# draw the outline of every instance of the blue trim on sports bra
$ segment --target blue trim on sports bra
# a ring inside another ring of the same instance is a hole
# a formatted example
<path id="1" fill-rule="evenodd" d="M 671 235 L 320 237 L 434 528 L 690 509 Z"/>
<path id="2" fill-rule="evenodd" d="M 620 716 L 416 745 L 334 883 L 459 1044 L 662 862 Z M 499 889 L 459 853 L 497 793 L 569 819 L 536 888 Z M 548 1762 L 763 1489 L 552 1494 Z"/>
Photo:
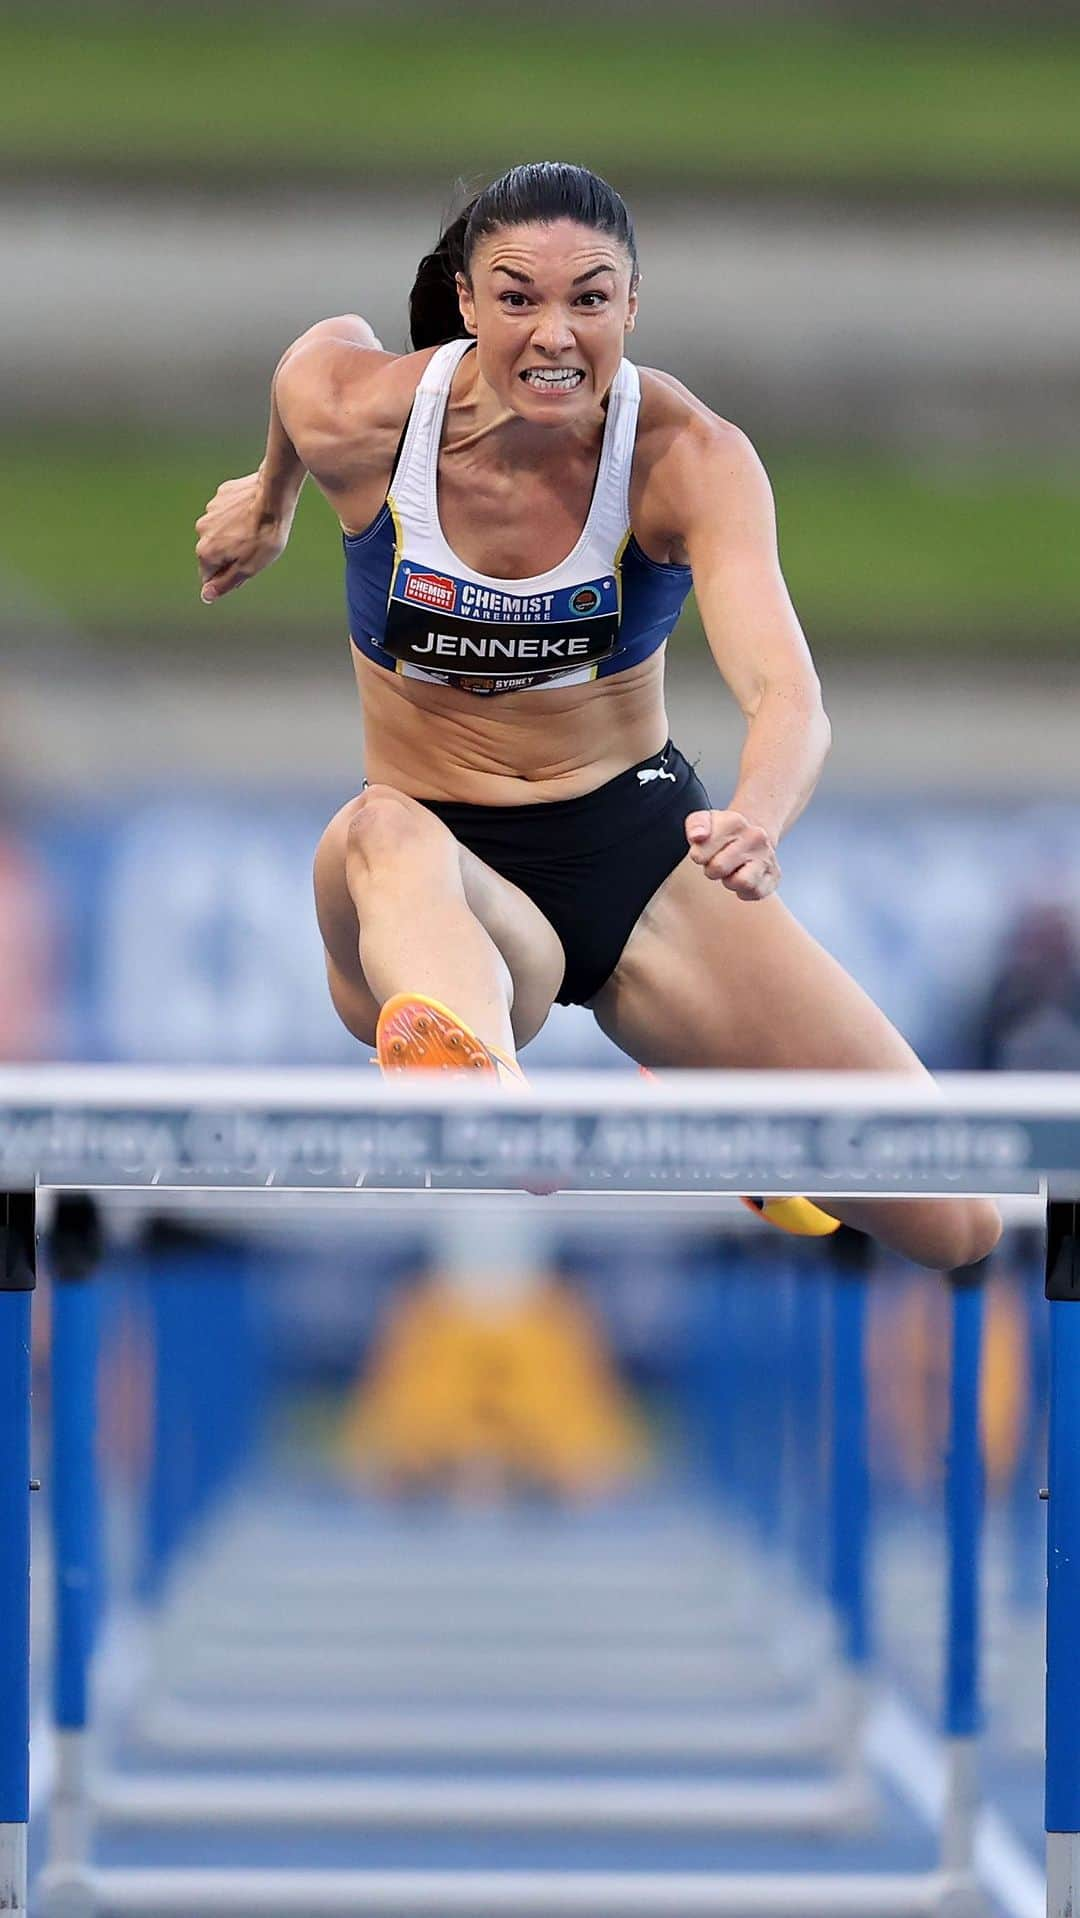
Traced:
<path id="1" fill-rule="evenodd" d="M 593 666 L 595 677 L 606 677 L 636 665 L 665 643 L 677 621 L 692 584 L 691 568 L 658 562 L 645 553 L 631 532 L 621 559 L 621 612 L 616 649 Z M 363 655 L 391 671 L 398 670 L 398 658 L 385 645 L 390 584 L 394 572 L 395 530 L 391 510 L 386 504 L 364 532 L 342 535 L 346 561 L 346 590 L 352 642 Z M 574 670 L 574 660 L 559 661 L 564 670 Z M 437 671 L 444 662 L 433 658 L 432 665 Z M 446 672 L 452 672 L 453 661 L 446 661 Z M 504 683 L 497 690 L 511 690 Z"/>

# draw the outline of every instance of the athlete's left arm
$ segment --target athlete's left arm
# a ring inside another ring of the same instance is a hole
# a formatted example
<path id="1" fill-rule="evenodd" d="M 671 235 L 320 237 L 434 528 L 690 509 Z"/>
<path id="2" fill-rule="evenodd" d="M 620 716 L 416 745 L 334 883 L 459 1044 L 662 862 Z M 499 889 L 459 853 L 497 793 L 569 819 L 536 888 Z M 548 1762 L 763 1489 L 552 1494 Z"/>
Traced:
<path id="1" fill-rule="evenodd" d="M 709 646 L 720 671 L 747 719 L 747 732 L 728 812 L 764 832 L 772 848 L 803 810 L 816 786 L 830 744 L 830 729 L 813 663 L 780 568 L 772 490 L 761 462 L 747 437 L 734 425 L 699 413 L 676 435 L 667 456 L 667 495 L 675 504 Z M 690 834 L 695 859 L 745 898 L 761 897 L 776 884 L 763 884 L 770 862 L 747 847 L 747 870 L 730 863 L 741 848 L 732 843 L 728 855 L 716 857 L 716 827 L 699 845 Z"/>

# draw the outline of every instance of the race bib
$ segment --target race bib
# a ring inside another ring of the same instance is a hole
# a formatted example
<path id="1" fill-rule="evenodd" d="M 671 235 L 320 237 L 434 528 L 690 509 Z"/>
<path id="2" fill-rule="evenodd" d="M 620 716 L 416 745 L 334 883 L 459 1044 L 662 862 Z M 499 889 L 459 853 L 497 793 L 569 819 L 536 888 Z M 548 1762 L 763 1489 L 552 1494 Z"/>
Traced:
<path id="1" fill-rule="evenodd" d="M 396 567 L 390 591 L 383 648 L 403 664 L 450 679 L 488 682 L 483 690 L 507 690 L 556 674 L 563 674 L 588 667 L 611 656 L 617 648 L 619 632 L 619 593 L 615 574 L 545 594 L 515 594 L 464 581 L 401 560 Z"/>

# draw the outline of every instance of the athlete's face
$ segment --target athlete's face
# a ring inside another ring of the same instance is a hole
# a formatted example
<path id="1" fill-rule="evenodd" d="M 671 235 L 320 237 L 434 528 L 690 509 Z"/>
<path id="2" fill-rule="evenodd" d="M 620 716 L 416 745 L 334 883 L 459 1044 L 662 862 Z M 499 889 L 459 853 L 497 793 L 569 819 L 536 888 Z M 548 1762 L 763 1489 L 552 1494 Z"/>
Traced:
<path id="1" fill-rule="evenodd" d="M 479 242 L 471 262 L 471 284 L 458 275 L 460 307 L 467 329 L 477 337 L 477 371 L 503 402 L 528 421 L 556 425 L 593 414 L 616 376 L 626 335 L 633 327 L 638 303 L 630 259 L 620 240 L 568 219 L 548 224 L 531 223 L 503 229 Z"/>

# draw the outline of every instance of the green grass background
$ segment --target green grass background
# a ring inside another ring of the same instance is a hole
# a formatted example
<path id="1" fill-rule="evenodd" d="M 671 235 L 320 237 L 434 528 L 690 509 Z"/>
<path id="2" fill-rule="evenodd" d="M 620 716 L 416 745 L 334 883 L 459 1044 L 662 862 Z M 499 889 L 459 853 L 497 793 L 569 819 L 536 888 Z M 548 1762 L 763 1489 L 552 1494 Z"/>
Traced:
<path id="1" fill-rule="evenodd" d="M 338 175 L 361 192 L 391 181 L 491 171 L 525 156 L 579 159 L 610 172 L 620 184 L 666 188 L 717 182 L 728 188 L 782 184 L 797 187 L 1075 191 L 1080 185 L 1080 29 L 1010 27 L 990 20 L 966 31 L 916 24 L 767 19 L 758 24 L 674 8 L 612 20 L 559 12 L 538 32 L 505 11 L 382 14 L 195 7 L 130 12 L 104 8 L 48 9 L 37 23 L 19 12 L 0 21 L 4 106 L 0 121 L 0 167 L 113 173 L 134 182 L 164 175 L 220 185 L 224 169 L 266 182 L 307 171 Z"/>
<path id="2" fill-rule="evenodd" d="M 1066 467 L 1025 471 L 954 461 L 923 468 L 876 455 L 834 455 L 765 448 L 777 498 L 785 571 L 815 651 L 931 651 L 936 657 L 1021 646 L 1049 653 L 1074 650 L 1076 611 L 1080 603 L 1080 471 Z M 190 652 L 295 655 L 298 643 L 328 661 L 345 628 L 341 555 L 335 518 L 312 486 L 305 488 L 289 548 L 278 564 L 216 608 L 202 608 L 197 599 L 193 522 L 221 478 L 251 470 L 260 449 L 244 440 L 70 433 L 9 440 L 0 481 L 0 589 L 56 609 L 95 646 L 138 651 L 181 639 Z M 692 640 L 697 622 L 687 619 L 683 639 Z"/>
<path id="3" fill-rule="evenodd" d="M 560 10 L 540 33 L 507 12 L 269 10 L 259 2 L 247 8 L 52 7 L 38 18 L 16 9 L 0 17 L 0 173 L 209 191 L 255 188 L 269 201 L 291 181 L 337 180 L 362 194 L 440 185 L 449 201 L 455 172 L 478 179 L 525 155 L 577 158 L 610 173 L 619 185 L 669 195 L 746 189 L 921 196 L 1080 193 L 1080 25 L 1028 28 L 990 20 L 971 27 L 815 19 L 729 20 L 704 8 L 606 16 Z M 784 569 L 818 652 L 1071 651 L 1080 596 L 1080 473 L 1067 467 L 958 458 L 920 466 L 892 454 L 763 447 L 778 495 Z M 294 654 L 339 639 L 344 626 L 340 553 L 330 512 L 309 488 L 285 559 L 221 607 L 202 610 L 195 595 L 192 521 L 222 476 L 251 469 L 258 441 L 73 430 L 8 438 L 0 481 L 0 590 L 53 607 L 95 646 Z M 701 640 L 689 616 L 682 639 Z"/>

